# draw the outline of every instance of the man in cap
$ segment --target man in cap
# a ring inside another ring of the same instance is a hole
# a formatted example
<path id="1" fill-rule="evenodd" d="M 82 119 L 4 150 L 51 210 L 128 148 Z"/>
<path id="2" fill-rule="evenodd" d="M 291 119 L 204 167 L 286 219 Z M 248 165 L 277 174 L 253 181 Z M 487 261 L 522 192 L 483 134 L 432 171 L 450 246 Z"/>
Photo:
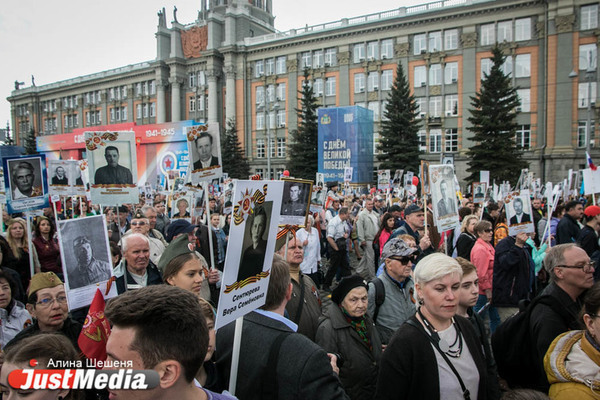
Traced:
<path id="1" fill-rule="evenodd" d="M 17 344 L 23 339 L 44 332 L 59 333 L 65 335 L 78 350 L 79 348 L 77 341 L 82 328 L 81 324 L 73 320 L 69 317 L 69 313 L 66 294 L 64 284 L 56 274 L 52 272 L 41 272 L 34 275 L 31 280 L 28 292 L 27 309 L 34 319 L 33 324 L 29 326 L 15 336 L 6 346 L 3 350 Z"/>
<path id="2" fill-rule="evenodd" d="M 380 335 L 383 344 L 387 344 L 396 330 L 409 318 L 416 312 L 416 303 L 414 293 L 414 283 L 411 277 L 412 267 L 419 249 L 412 248 L 400 238 L 392 238 L 384 246 L 381 259 L 385 262 L 383 273 L 369 283 L 368 296 L 368 312 L 374 321 Z"/>
<path id="3" fill-rule="evenodd" d="M 150 249 L 150 258 L 153 263 L 157 265 L 160 258 L 166 247 L 160 240 L 156 238 L 150 237 L 149 233 L 150 231 L 150 223 L 149 219 L 145 217 L 141 210 L 137 210 L 134 215 L 131 221 L 131 230 L 126 233 L 126 235 L 132 233 L 139 233 L 144 235 L 148 237 Z"/>
<path id="4" fill-rule="evenodd" d="M 150 260 L 150 249 L 148 236 L 138 233 L 133 233 L 123 237 L 122 246 L 123 260 L 115 267 L 114 272 L 116 278 L 117 290 L 119 294 L 123 293 L 128 290 L 162 283 L 162 275 L 155 265 Z"/>
<path id="5" fill-rule="evenodd" d="M 194 235 L 197 225 L 192 225 L 187 221 L 183 219 L 178 219 L 170 223 L 167 229 L 165 239 L 169 243 L 178 236 L 182 234 L 187 234 L 190 239 L 190 242 L 195 242 Z"/>
<path id="6" fill-rule="evenodd" d="M 412 204 L 406 208 L 404 212 L 405 223 L 399 228 L 394 231 L 391 236 L 390 239 L 398 237 L 399 235 L 408 234 L 414 238 L 416 243 L 418 243 L 419 253 L 418 260 L 434 252 L 429 236 L 420 237 L 418 230 L 423 229 L 425 217 L 423 209 L 416 204 Z"/>
<path id="7" fill-rule="evenodd" d="M 108 226 L 108 230 L 110 234 L 109 239 L 114 242 L 118 243 L 123 235 L 131 228 L 130 223 L 128 219 L 129 215 L 129 209 L 124 205 L 120 205 L 115 211 L 115 221 Z"/>
<path id="8" fill-rule="evenodd" d="M 584 213 L 586 217 L 586 223 L 580 231 L 577 237 L 577 243 L 587 254 L 590 258 L 595 252 L 600 251 L 600 247 L 598 241 L 598 229 L 600 225 L 600 207 L 595 205 L 591 205 L 585 208 Z M 593 258 L 597 258 L 598 254 Z"/>
<path id="9" fill-rule="evenodd" d="M 67 265 L 69 289 L 74 289 L 90 285 L 110 279 L 112 266 L 109 262 L 95 258 L 93 254 L 92 242 L 87 236 L 79 236 L 74 239 L 73 244 L 73 248 L 76 264 Z"/>

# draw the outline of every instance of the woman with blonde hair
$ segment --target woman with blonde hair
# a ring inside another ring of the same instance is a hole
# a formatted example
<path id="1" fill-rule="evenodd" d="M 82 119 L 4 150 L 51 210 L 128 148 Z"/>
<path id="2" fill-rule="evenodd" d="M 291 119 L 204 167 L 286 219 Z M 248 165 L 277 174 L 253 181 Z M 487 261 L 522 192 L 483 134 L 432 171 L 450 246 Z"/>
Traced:
<path id="1" fill-rule="evenodd" d="M 31 277 L 31 273 L 29 257 L 29 251 L 33 251 L 34 273 L 42 272 L 35 248 L 28 249 L 28 235 L 26 221 L 21 218 L 13 218 L 8 223 L 6 234 L 6 239 L 10 248 L 9 257 L 3 261 L 3 265 L 18 272 L 21 279 L 22 284 L 24 288 L 28 287 Z"/>
<path id="2" fill-rule="evenodd" d="M 463 218 L 461 226 L 461 233 L 456 243 L 457 256 L 464 258 L 470 261 L 471 251 L 477 239 L 474 229 L 480 218 L 476 215 L 472 214 Z"/>

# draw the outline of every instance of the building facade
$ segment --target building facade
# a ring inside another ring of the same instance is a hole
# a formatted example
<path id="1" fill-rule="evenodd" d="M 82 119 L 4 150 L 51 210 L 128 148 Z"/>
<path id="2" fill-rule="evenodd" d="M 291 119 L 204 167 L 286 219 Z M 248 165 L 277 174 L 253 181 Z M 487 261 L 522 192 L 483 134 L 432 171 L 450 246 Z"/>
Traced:
<path id="1" fill-rule="evenodd" d="M 571 167 L 576 170 L 584 167 L 586 145 L 594 158 L 600 157 L 594 123 L 596 116 L 597 80 L 598 16 L 600 3 L 581 0 L 447 0 L 391 10 L 283 32 L 275 31 L 271 0 L 203 0 L 196 21 L 185 25 L 178 22 L 176 15 L 168 28 L 164 9 L 159 15 L 156 35 L 157 59 L 51 84 L 14 89 L 9 98 L 16 141 L 21 142 L 31 127 L 41 135 L 72 132 L 76 128 L 98 129 L 107 125 L 128 122 L 147 124 L 192 120 L 223 125 L 233 119 L 253 172 L 268 176 L 267 166 L 271 167 L 271 177 L 285 168 L 290 132 L 297 127 L 298 92 L 303 82 L 303 69 L 308 68 L 310 81 L 322 107 L 358 105 L 374 111 L 375 143 L 398 62 L 403 66 L 418 103 L 421 128 L 419 135 L 423 158 L 434 162 L 452 154 L 459 179 L 466 177 L 466 151 L 471 145 L 468 117 L 471 99 L 480 88 L 480 80 L 490 68 L 491 47 L 500 42 L 507 56 L 505 71 L 510 74 L 521 100 L 516 141 L 524 150 L 531 171 L 544 180 L 562 181 Z"/>

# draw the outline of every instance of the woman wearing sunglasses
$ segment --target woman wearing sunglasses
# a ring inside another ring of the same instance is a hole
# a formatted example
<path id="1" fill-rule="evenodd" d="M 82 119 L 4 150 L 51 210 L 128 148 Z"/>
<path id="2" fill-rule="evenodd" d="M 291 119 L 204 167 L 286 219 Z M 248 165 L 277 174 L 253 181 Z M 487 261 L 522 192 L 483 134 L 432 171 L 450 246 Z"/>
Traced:
<path id="1" fill-rule="evenodd" d="M 479 281 L 479 297 L 474 309 L 477 312 L 492 301 L 492 292 L 493 270 L 495 251 L 494 247 L 492 246 L 493 234 L 492 224 L 488 221 L 483 220 L 477 223 L 474 230 L 477 237 L 476 242 L 471 251 L 470 260 L 477 269 L 477 274 Z M 489 316 L 490 322 L 490 330 L 493 333 L 501 321 L 497 310 L 492 306 L 488 306 L 487 310 L 481 313 L 481 317 L 485 319 Z"/>

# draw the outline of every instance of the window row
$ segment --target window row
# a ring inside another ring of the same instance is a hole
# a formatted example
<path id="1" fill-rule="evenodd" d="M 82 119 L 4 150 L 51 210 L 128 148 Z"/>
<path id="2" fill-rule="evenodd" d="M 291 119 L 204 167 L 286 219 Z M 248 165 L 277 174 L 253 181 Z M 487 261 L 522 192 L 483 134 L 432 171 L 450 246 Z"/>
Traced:
<path id="1" fill-rule="evenodd" d="M 267 113 L 263 111 L 256 114 L 256 129 L 259 130 L 265 129 L 265 119 L 267 120 L 269 125 L 268 128 L 270 129 L 283 128 L 286 126 L 286 110 L 285 109 L 281 110 L 274 110 Z"/>
<path id="2" fill-rule="evenodd" d="M 587 121 L 578 121 L 577 140 L 577 147 L 581 148 L 585 148 L 586 146 L 587 131 L 588 131 Z M 591 121 L 590 129 L 589 140 L 594 140 L 595 134 L 595 121 Z"/>
<path id="3" fill-rule="evenodd" d="M 77 128 L 79 125 L 78 118 L 78 114 L 66 114 L 68 115 L 64 115 L 64 128 Z"/>
<path id="4" fill-rule="evenodd" d="M 365 92 L 365 85 L 368 92 L 380 90 L 391 90 L 393 83 L 394 76 L 393 75 L 393 70 L 384 70 L 380 73 L 376 71 L 367 73 L 369 74 L 367 75 L 364 73 L 358 73 L 354 74 L 354 93 L 361 93 Z"/>
<path id="5" fill-rule="evenodd" d="M 286 83 L 281 83 L 276 85 L 268 85 L 266 88 L 266 101 L 269 103 L 273 103 L 281 101 L 285 101 L 286 97 Z M 264 106 L 265 100 L 265 86 L 256 86 L 256 104 Z"/>
<path id="6" fill-rule="evenodd" d="M 354 63 L 359 63 L 366 60 L 379 60 L 392 59 L 394 55 L 393 43 L 393 39 L 384 39 L 362 43 L 358 43 L 353 45 L 353 59 Z"/>
<path id="7" fill-rule="evenodd" d="M 73 109 L 77 107 L 78 107 L 78 98 L 75 94 L 71 96 L 67 96 L 62 98 L 63 104 L 63 109 Z"/>
<path id="8" fill-rule="evenodd" d="M 444 135 L 442 135 L 442 129 L 430 129 L 428 135 L 426 130 L 418 130 L 419 148 L 420 151 L 431 153 L 441 153 L 443 147 L 445 152 L 458 152 L 458 129 L 456 128 L 444 129 Z"/>
<path id="9" fill-rule="evenodd" d="M 122 106 L 124 107 L 114 107 L 110 109 L 110 121 L 113 122 L 127 121 L 128 120 L 127 111 L 127 106 Z"/>
<path id="10" fill-rule="evenodd" d="M 156 89 L 155 80 L 151 80 L 149 81 L 139 82 L 135 84 L 135 94 L 136 96 L 147 95 L 155 95 L 156 93 Z"/>
<path id="11" fill-rule="evenodd" d="M 337 48 L 328 48 L 323 50 L 318 50 L 303 52 L 300 56 L 300 63 L 301 69 L 308 68 L 319 68 L 333 66 L 337 65 Z"/>
<path id="12" fill-rule="evenodd" d="M 437 31 L 413 35 L 413 54 L 416 55 L 423 54 L 427 52 L 436 52 L 444 50 L 453 50 L 458 48 L 458 29 L 451 29 L 443 31 Z"/>
<path id="13" fill-rule="evenodd" d="M 276 58 L 271 58 L 263 60 L 259 60 L 255 62 L 255 77 L 260 77 L 265 75 L 270 76 L 276 74 L 285 74 L 287 69 L 286 64 L 287 59 L 286 56 L 280 56 Z"/>
<path id="14" fill-rule="evenodd" d="M 531 18 L 521 18 L 521 19 L 502 21 L 489 24 L 480 25 L 480 43 L 482 46 L 493 45 L 496 43 L 530 40 L 532 28 L 531 23 Z"/>
<path id="15" fill-rule="evenodd" d="M 101 100 L 101 94 L 100 89 L 96 91 L 88 92 L 84 93 L 85 102 L 86 106 L 88 104 L 100 104 Z"/>
<path id="16" fill-rule="evenodd" d="M 190 112 L 203 111 L 205 110 L 206 95 L 202 95 L 197 97 L 191 97 L 189 100 L 189 108 L 188 108 Z"/>
<path id="17" fill-rule="evenodd" d="M 43 101 L 42 104 L 42 108 L 43 112 L 55 112 L 57 109 L 57 104 L 56 100 L 49 100 L 47 101 Z"/>
<path id="18" fill-rule="evenodd" d="M 127 97 L 127 86 L 123 85 L 121 86 L 120 86 L 109 88 L 108 93 L 108 100 L 110 101 L 121 100 L 125 100 Z"/>
<path id="19" fill-rule="evenodd" d="M 286 138 L 272 138 L 269 140 L 270 144 L 269 148 L 270 152 L 270 157 L 275 157 L 282 158 L 286 157 Z M 266 139 L 258 139 L 256 142 L 256 158 L 265 158 L 267 153 L 266 146 Z"/>
<path id="20" fill-rule="evenodd" d="M 92 111 L 86 111 L 85 114 L 86 122 L 86 126 L 99 125 L 102 123 L 100 110 L 96 110 Z"/>
<path id="21" fill-rule="evenodd" d="M 138 119 L 151 117 L 155 117 L 156 115 L 156 103 L 153 102 L 151 103 L 136 104 L 136 118 Z"/>
<path id="22" fill-rule="evenodd" d="M 325 79 L 319 78 L 313 80 L 309 80 L 307 84 L 312 88 L 315 96 L 336 96 L 336 77 L 329 77 Z"/>
<path id="23" fill-rule="evenodd" d="M 414 79 L 413 83 L 415 88 L 420 87 L 439 85 L 442 85 L 442 75 L 443 77 L 443 83 L 447 85 L 458 83 L 458 62 L 448 62 L 443 66 L 440 64 L 431 64 L 429 67 L 429 71 L 427 71 L 427 66 L 423 65 L 414 67 Z"/>
<path id="24" fill-rule="evenodd" d="M 199 71 L 193 71 L 188 73 L 188 84 L 190 88 L 192 88 L 198 86 L 205 86 L 206 84 L 206 76 L 205 71 L 201 70 Z"/>
<path id="25" fill-rule="evenodd" d="M 18 117 L 30 116 L 29 115 L 29 113 L 28 104 L 21 104 L 16 106 L 16 113 Z"/>
<path id="26" fill-rule="evenodd" d="M 44 119 L 44 132 L 55 132 L 57 129 L 57 118 L 55 117 L 51 117 L 53 118 L 48 118 Z"/>
<path id="27" fill-rule="evenodd" d="M 514 74 L 516 78 L 526 78 L 531 76 L 531 54 L 519 54 L 514 57 L 506 57 L 505 61 L 501 68 L 505 75 L 511 76 L 514 69 Z M 485 79 L 485 76 L 489 74 L 493 65 L 492 59 L 485 58 L 481 60 L 481 79 Z"/>
<path id="28" fill-rule="evenodd" d="M 442 96 L 418 97 L 414 99 L 417 106 L 417 119 L 423 119 L 427 115 L 430 117 L 441 117 L 442 115 L 449 116 L 458 116 L 459 110 L 458 94 L 451 94 Z M 442 101 L 444 98 L 444 107 L 442 110 Z"/>
<path id="29" fill-rule="evenodd" d="M 378 101 L 372 101 L 367 103 L 365 102 L 355 102 L 355 105 L 363 107 L 373 111 L 373 121 L 378 122 L 383 120 L 387 120 L 385 113 L 388 102 L 389 101 L 385 100 L 380 102 Z"/>

